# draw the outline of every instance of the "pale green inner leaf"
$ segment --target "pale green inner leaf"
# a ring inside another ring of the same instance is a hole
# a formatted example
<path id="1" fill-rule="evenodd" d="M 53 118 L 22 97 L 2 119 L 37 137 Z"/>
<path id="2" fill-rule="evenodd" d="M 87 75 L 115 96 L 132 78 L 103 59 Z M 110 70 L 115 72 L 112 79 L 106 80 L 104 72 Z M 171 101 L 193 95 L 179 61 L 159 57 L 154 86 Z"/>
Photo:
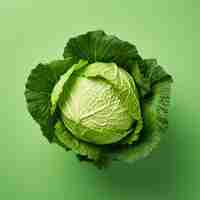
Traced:
<path id="1" fill-rule="evenodd" d="M 84 60 L 80 60 L 79 63 L 73 65 L 66 73 L 61 76 L 59 81 L 58 81 L 54 87 L 52 92 L 51 95 L 51 113 L 53 114 L 55 111 L 57 104 L 58 101 L 61 94 L 63 90 L 64 85 L 69 78 L 72 74 L 73 72 L 78 70 L 82 68 L 83 67 L 85 67 L 88 63 L 88 62 Z"/>
<path id="2" fill-rule="evenodd" d="M 94 63 L 73 74 L 65 86 L 60 101 L 60 107 L 65 124 L 76 137 L 85 141 L 97 144 L 107 144 L 117 142 L 129 134 L 129 130 L 135 120 L 141 120 L 140 106 L 134 81 L 127 72 L 113 63 Z"/>

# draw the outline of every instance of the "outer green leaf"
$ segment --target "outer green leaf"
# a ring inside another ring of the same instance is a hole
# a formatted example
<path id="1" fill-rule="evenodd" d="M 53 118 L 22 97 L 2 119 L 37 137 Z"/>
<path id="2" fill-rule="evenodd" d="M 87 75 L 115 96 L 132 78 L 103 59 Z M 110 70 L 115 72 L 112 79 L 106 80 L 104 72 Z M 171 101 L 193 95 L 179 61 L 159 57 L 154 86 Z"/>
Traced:
<path id="1" fill-rule="evenodd" d="M 93 144 L 88 143 L 77 139 L 67 130 L 61 121 L 58 121 L 55 126 L 55 135 L 62 145 L 63 146 L 65 146 L 68 150 L 68 148 L 70 149 L 77 154 L 84 156 L 87 156 L 88 158 L 89 159 L 97 161 L 101 156 L 101 148 Z"/>
<path id="2" fill-rule="evenodd" d="M 126 67 L 128 60 L 136 60 L 140 59 L 140 58 L 137 51 L 135 46 L 127 42 L 121 40 L 115 36 L 105 34 L 105 32 L 98 30 L 100 31 L 92 31 L 87 33 L 70 39 L 66 46 L 63 54 L 64 58 L 71 57 L 78 59 L 83 59 L 87 60 L 91 63 L 98 62 L 113 62 L 122 67 Z"/>
<path id="3" fill-rule="evenodd" d="M 149 95 L 143 100 L 142 105 L 142 110 L 144 122 L 144 126 L 143 130 L 140 134 L 141 136 L 139 141 L 132 145 L 123 148 L 117 152 L 113 157 L 118 160 L 122 160 L 128 162 L 132 162 L 144 157 L 150 154 L 153 149 L 159 144 L 162 132 L 166 130 L 168 121 L 167 122 L 167 117 L 169 104 L 170 94 L 172 79 L 160 66 L 158 67 L 156 63 L 146 62 L 148 66 L 149 74 L 152 86 L 151 91 L 151 95 Z"/>
<path id="4" fill-rule="evenodd" d="M 48 64 L 47 64 L 51 69 L 55 75 L 58 81 L 60 78 L 60 76 L 64 74 L 69 68 L 76 63 L 78 63 L 78 61 L 77 60 L 72 58 L 73 57 L 69 57 L 63 60 L 55 60 L 53 61 Z"/>
<path id="5" fill-rule="evenodd" d="M 67 70 L 71 66 L 73 62 L 71 58 L 66 60 L 58 60 L 48 64 L 40 64 L 34 69 L 32 71 L 30 75 L 26 84 L 25 95 L 28 107 L 28 109 L 31 115 L 40 125 L 44 135 L 45 136 L 47 137 L 49 141 L 52 141 L 53 135 L 53 125 L 57 117 L 53 116 L 57 114 L 56 113 L 52 116 L 50 112 L 51 107 L 51 103 L 50 99 L 52 90 L 54 86 L 58 80 L 58 77 Z"/>
<path id="6" fill-rule="evenodd" d="M 149 77 L 151 84 L 152 85 L 153 85 L 160 81 L 171 80 L 172 82 L 172 77 L 168 74 L 167 73 L 164 69 L 164 68 L 159 65 L 158 64 L 156 60 L 157 59 L 146 59 L 144 60 L 144 64 L 146 67 L 146 76 Z"/>
<path id="7" fill-rule="evenodd" d="M 140 96 L 144 97 L 147 93 L 149 93 L 151 89 L 150 87 L 151 83 L 149 77 L 145 77 L 143 73 L 142 72 L 141 67 L 137 61 L 131 62 L 133 61 L 129 62 L 129 70 L 131 74 L 134 78 L 135 81 L 137 85 L 139 90 Z"/>

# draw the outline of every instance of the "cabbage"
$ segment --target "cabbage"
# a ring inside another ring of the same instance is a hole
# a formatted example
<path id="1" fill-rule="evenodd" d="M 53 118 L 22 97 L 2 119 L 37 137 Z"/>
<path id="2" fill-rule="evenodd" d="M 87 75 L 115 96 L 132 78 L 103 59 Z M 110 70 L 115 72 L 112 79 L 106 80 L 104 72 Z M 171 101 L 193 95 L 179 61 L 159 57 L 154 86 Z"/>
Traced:
<path id="1" fill-rule="evenodd" d="M 122 41 L 115 36 L 108 35 L 102 31 L 92 31 L 69 40 L 64 50 L 63 60 L 58 60 L 45 64 L 40 64 L 33 69 L 28 78 L 26 85 L 25 93 L 28 109 L 33 118 L 40 125 L 43 135 L 47 138 L 50 143 L 56 143 L 68 150 L 72 150 L 77 156 L 81 160 L 89 161 L 101 168 L 111 161 L 133 162 L 150 154 L 160 142 L 160 138 L 165 131 L 168 123 L 167 117 L 168 111 L 172 78 L 157 62 L 155 59 L 143 59 L 138 53 L 135 46 L 127 42 Z"/>

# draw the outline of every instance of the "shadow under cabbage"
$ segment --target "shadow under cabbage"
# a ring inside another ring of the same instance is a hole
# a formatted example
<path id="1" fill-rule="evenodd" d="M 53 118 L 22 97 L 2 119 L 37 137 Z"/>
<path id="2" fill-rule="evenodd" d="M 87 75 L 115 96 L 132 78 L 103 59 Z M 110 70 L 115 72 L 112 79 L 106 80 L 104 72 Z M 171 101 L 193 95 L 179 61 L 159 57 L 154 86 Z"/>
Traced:
<path id="1" fill-rule="evenodd" d="M 145 193 L 145 195 L 152 194 L 152 193 L 156 196 L 162 197 L 168 195 L 168 199 L 169 198 L 173 199 L 176 192 L 176 180 L 177 168 L 176 166 L 179 155 L 179 151 L 177 151 L 178 136 L 176 132 L 179 127 L 176 126 L 176 119 L 182 118 L 178 108 L 171 108 L 170 115 L 170 126 L 168 130 L 163 137 L 160 145 L 149 157 L 131 164 L 122 163 L 118 162 L 113 162 L 111 166 L 106 169 L 99 170 L 90 163 L 84 162 L 74 161 L 75 157 L 74 155 L 72 159 L 73 161 L 73 167 L 70 168 L 77 168 L 72 172 L 74 177 L 76 177 L 79 184 L 82 185 L 82 182 L 85 182 L 83 188 L 91 187 L 95 190 L 100 190 L 96 188 L 101 188 L 101 190 L 106 191 L 119 193 L 119 191 L 125 194 L 128 193 L 133 195 L 139 192 L 139 194 Z M 62 176 L 66 177 L 66 181 L 68 176 L 69 171 L 67 170 L 62 172 Z M 62 163 L 66 166 L 67 164 Z"/>

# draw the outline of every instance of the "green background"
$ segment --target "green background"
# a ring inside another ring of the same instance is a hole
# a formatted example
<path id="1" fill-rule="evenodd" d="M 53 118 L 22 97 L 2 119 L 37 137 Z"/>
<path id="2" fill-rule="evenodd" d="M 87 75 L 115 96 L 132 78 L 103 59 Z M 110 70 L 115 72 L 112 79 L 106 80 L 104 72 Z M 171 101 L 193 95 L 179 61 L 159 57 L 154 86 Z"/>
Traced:
<path id="1" fill-rule="evenodd" d="M 1 135 L 0 142 L 0 199 L 11 200 L 35 199 L 42 200 L 83 200 L 130 200 L 134 199 L 141 200 L 173 200 L 177 199 L 184 200 L 196 200 L 200 199 L 199 147 L 200 143 L 200 108 L 199 104 L 200 94 L 200 64 L 199 60 L 200 32 L 199 18 L 200 0 L 170 0 L 166 1 L 156 0 L 104 0 L 100 1 L 94 0 L 53 1 L 49 0 L 0 0 L 0 7 L 0 131 Z M 32 68 L 39 62 L 46 62 L 61 57 L 64 45 L 70 37 L 93 29 L 103 29 L 107 32 L 114 34 L 137 45 L 141 54 L 145 58 L 156 57 L 159 61 L 173 76 L 175 81 L 173 87 L 172 98 L 169 116 L 170 125 L 160 149 L 154 152 L 151 157 L 131 165 L 115 163 L 112 167 L 104 171 L 100 171 L 90 165 L 78 162 L 72 153 L 67 153 L 61 148 L 55 145 L 49 145 L 46 139 L 41 134 L 38 126 L 31 118 L 27 111 L 23 93 L 26 79 Z"/>

